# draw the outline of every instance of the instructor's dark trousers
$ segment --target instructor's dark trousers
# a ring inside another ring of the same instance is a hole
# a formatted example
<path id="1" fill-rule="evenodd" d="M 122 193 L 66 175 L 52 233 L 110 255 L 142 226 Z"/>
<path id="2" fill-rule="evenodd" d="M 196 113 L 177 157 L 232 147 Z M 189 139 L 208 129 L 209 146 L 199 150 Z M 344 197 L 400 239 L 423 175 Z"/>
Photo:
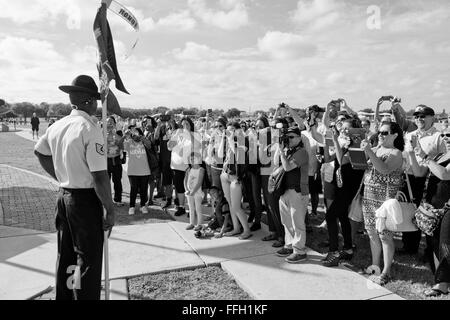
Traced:
<path id="1" fill-rule="evenodd" d="M 56 211 L 56 221 L 58 253 L 56 275 L 56 300 L 100 300 L 102 265 L 103 239 L 102 218 L 103 212 L 102 205 L 94 190 L 95 189 L 61 189 L 58 196 Z M 76 281 L 78 272 L 74 271 L 78 268 L 81 279 L 79 282 Z"/>

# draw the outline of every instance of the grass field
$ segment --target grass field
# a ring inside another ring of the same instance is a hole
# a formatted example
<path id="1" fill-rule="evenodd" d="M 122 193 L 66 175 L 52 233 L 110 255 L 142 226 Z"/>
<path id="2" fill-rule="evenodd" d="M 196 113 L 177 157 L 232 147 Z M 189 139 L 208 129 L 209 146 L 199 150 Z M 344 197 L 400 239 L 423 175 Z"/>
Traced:
<path id="1" fill-rule="evenodd" d="M 130 300 L 249 300 L 252 298 L 237 285 L 233 278 L 219 267 L 207 267 L 193 270 L 179 271 L 149 275 L 128 279 L 129 291 Z"/>

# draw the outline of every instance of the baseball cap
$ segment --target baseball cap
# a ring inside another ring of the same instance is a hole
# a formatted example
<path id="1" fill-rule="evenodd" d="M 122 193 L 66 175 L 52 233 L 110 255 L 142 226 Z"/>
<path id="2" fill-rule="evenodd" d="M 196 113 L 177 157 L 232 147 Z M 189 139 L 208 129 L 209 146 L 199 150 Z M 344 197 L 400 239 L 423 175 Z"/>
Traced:
<path id="1" fill-rule="evenodd" d="M 290 127 L 287 132 L 287 134 L 292 133 L 297 134 L 295 135 L 301 136 L 301 131 L 299 127 Z"/>
<path id="2" fill-rule="evenodd" d="M 417 115 L 434 116 L 435 116 L 435 113 L 433 109 L 425 105 L 421 105 L 417 106 L 413 115 L 415 116 Z"/>

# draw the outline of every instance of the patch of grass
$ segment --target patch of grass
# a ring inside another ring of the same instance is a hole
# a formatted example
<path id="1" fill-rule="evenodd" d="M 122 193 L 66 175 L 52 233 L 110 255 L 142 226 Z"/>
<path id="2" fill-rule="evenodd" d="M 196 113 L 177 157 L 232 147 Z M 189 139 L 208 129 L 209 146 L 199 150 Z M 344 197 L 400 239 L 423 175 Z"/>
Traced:
<path id="1" fill-rule="evenodd" d="M 130 300 L 251 300 L 252 298 L 242 289 L 237 285 L 234 279 L 219 267 L 213 267 L 199 268 L 194 270 L 180 271 L 142 276 L 134 278 L 128 280 L 129 292 Z"/>
<path id="2" fill-rule="evenodd" d="M 419 254 L 411 256 L 409 255 L 394 255 L 394 260 L 391 273 L 393 281 L 387 284 L 386 288 L 396 294 L 408 300 L 450 300 L 450 295 L 433 298 L 428 298 L 423 295 L 423 291 L 431 287 L 434 283 L 434 277 L 429 265 L 419 261 L 419 257 L 421 256 L 426 245 L 424 238 L 420 245 Z M 328 241 L 328 234 L 327 230 L 319 227 L 325 218 L 324 212 L 318 211 L 317 216 L 310 215 L 309 219 L 313 232 L 307 234 L 307 246 L 316 251 L 322 253 L 328 253 L 328 247 L 324 247 L 319 244 Z M 362 235 L 358 235 L 354 241 L 357 247 L 357 251 L 351 262 L 342 263 L 347 267 L 352 270 L 359 272 L 368 267 L 371 263 L 371 254 L 369 238 L 366 234 Z M 396 247 L 402 247 L 401 235 L 395 237 Z M 340 235 L 340 247 L 342 248 L 343 239 Z"/>

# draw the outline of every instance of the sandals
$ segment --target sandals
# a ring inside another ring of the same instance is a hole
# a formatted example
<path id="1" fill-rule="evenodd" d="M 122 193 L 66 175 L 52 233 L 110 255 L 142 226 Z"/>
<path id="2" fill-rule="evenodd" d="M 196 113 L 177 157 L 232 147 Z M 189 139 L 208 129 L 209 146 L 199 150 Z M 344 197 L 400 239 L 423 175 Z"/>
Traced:
<path id="1" fill-rule="evenodd" d="M 375 283 L 381 286 L 384 286 L 391 281 L 391 277 L 387 274 L 382 274 L 378 276 L 377 275 L 373 275 L 369 277 L 369 281 L 370 280 Z"/>
<path id="2" fill-rule="evenodd" d="M 242 232 L 239 230 L 237 231 L 231 231 L 224 233 L 225 238 L 226 237 L 231 237 L 239 234 Z"/>
<path id="3" fill-rule="evenodd" d="M 253 234 L 251 233 L 244 233 L 237 239 L 241 240 L 245 240 L 251 237 L 252 237 Z"/>
<path id="4" fill-rule="evenodd" d="M 424 291 L 424 295 L 427 297 L 439 297 L 437 296 L 445 295 L 449 294 L 449 293 L 448 289 L 447 292 L 440 290 L 442 289 L 436 288 L 431 288 Z"/>
<path id="5" fill-rule="evenodd" d="M 271 235 L 266 236 L 262 238 L 262 241 L 269 241 L 278 240 L 278 238 L 275 234 L 271 234 Z"/>

